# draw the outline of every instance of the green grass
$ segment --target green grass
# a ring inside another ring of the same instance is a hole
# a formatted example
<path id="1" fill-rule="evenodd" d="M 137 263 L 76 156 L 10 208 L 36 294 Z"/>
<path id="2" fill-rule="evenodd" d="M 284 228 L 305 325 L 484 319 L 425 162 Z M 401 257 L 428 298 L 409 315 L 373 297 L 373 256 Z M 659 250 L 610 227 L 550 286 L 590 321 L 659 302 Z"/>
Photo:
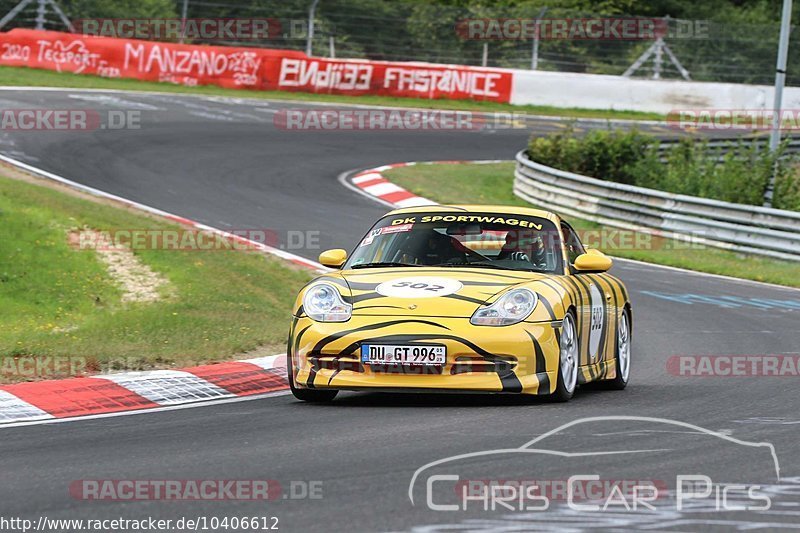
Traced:
<path id="1" fill-rule="evenodd" d="M 311 278 L 308 272 L 290 268 L 279 260 L 241 251 L 137 250 L 134 255 L 168 280 L 160 301 L 149 303 L 122 303 L 120 289 L 113 281 L 93 250 L 77 250 L 67 244 L 67 231 L 86 227 L 102 230 L 127 229 L 179 229 L 174 225 L 107 204 L 102 204 L 31 183 L 0 177 L 0 358 L 20 356 L 84 357 L 89 369 L 102 370 L 122 368 L 135 369 L 189 365 L 226 359 L 258 347 L 275 352 L 283 350 L 288 328 L 291 306 L 298 289 Z M 0 377 L 14 380 L 14 375 Z"/>
<path id="2" fill-rule="evenodd" d="M 189 87 L 167 83 L 149 82 L 127 79 L 114 79 L 88 75 L 80 75 L 20 67 L 11 67 L 1 66 L 0 71 L 0 86 L 33 86 L 108 89 L 225 96 L 232 97 L 248 97 L 272 100 L 289 100 L 338 104 L 336 103 L 368 105 L 473 111 L 480 112 L 518 112 L 559 117 L 643 120 L 663 120 L 665 116 L 659 114 L 633 111 L 599 110 L 576 108 L 559 108 L 551 106 L 515 105 L 492 102 L 485 102 L 437 99 L 402 98 L 379 96 L 351 96 L 279 91 L 262 91 L 229 89 L 213 86 Z"/>
<path id="3" fill-rule="evenodd" d="M 383 173 L 392 181 L 417 194 L 445 204 L 469 203 L 531 206 L 513 194 L 512 189 L 514 164 L 509 162 L 493 164 L 443 164 L 419 165 L 392 169 Z M 625 246 L 621 239 L 611 240 L 616 246 L 600 247 L 606 252 L 614 256 L 711 273 L 795 287 L 800 287 L 800 267 L 797 263 L 743 255 L 709 247 L 700 249 L 668 239 L 652 240 L 650 245 L 642 247 Z M 579 231 L 606 229 L 610 232 L 618 231 L 589 221 L 566 217 L 571 224 Z M 640 235 L 647 243 L 648 236 Z"/>

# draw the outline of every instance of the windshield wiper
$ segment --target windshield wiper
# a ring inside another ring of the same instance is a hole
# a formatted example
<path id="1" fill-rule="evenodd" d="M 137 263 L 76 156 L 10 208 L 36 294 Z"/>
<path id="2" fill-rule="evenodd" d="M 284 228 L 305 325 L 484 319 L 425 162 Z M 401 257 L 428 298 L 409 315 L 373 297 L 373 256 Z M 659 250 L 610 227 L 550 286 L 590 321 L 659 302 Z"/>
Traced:
<path id="1" fill-rule="evenodd" d="M 436 267 L 449 267 L 472 268 L 488 268 L 514 271 L 537 272 L 547 272 L 542 270 L 531 268 L 516 268 L 505 266 L 480 262 L 481 263 L 467 263 L 463 264 L 445 263 L 434 265 Z"/>
<path id="2" fill-rule="evenodd" d="M 372 262 L 370 263 L 363 263 L 351 266 L 350 268 L 353 269 L 369 268 L 378 267 L 419 267 L 423 265 L 410 264 L 397 262 Z"/>

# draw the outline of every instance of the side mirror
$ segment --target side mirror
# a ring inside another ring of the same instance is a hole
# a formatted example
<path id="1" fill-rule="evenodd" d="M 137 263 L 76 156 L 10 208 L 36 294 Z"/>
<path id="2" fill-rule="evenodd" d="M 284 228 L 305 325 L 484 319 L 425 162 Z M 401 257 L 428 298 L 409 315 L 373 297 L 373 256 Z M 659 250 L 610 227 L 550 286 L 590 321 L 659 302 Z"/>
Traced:
<path id="1" fill-rule="evenodd" d="M 587 253 L 582 254 L 577 257 L 573 265 L 576 271 L 580 273 L 599 273 L 608 271 L 612 267 L 613 261 L 607 256 L 598 250 L 588 250 Z"/>
<path id="2" fill-rule="evenodd" d="M 319 262 L 323 265 L 330 268 L 340 268 L 344 264 L 347 259 L 347 251 L 343 249 L 333 249 L 322 252 L 319 257 Z"/>

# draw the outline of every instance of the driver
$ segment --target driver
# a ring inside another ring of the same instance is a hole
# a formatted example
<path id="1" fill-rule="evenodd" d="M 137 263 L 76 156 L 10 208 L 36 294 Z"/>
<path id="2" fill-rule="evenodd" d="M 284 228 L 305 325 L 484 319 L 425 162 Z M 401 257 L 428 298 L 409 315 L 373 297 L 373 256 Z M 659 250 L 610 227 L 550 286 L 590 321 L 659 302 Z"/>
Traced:
<path id="1" fill-rule="evenodd" d="M 496 259 L 505 259 L 530 262 L 535 265 L 542 265 L 546 264 L 546 253 L 543 240 L 539 233 L 529 230 L 510 230 L 506 235 L 504 244 Z"/>
<path id="2" fill-rule="evenodd" d="M 466 249 L 458 240 L 434 230 L 431 230 L 427 237 L 425 244 L 419 255 L 420 263 L 426 265 L 435 265 L 445 263 L 449 261 L 465 261 Z"/>

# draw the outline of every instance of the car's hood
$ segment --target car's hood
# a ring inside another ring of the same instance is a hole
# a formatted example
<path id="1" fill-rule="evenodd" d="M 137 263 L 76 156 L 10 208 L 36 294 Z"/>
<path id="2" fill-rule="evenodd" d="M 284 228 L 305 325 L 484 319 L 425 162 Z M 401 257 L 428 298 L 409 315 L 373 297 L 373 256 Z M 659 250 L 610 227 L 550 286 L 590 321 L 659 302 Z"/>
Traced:
<path id="1" fill-rule="evenodd" d="M 354 315 L 374 315 L 448 317 L 470 317 L 479 306 L 510 287 L 540 279 L 546 275 L 519 271 L 470 268 L 434 268 L 413 267 L 409 268 L 386 268 L 342 271 L 340 274 L 351 290 Z"/>

